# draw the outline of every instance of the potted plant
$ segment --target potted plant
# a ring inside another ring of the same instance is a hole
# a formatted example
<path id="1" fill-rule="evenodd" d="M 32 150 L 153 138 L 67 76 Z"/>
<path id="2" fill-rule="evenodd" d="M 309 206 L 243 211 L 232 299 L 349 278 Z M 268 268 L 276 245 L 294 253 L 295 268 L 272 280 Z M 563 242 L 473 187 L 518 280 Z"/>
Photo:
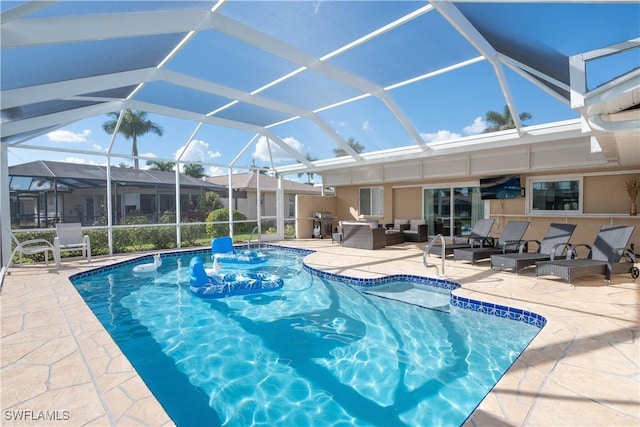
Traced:
<path id="1" fill-rule="evenodd" d="M 640 177 L 632 177 L 624 181 L 624 185 L 631 200 L 630 209 L 630 215 L 633 216 L 637 215 L 637 206 L 636 201 L 638 194 L 640 190 Z"/>

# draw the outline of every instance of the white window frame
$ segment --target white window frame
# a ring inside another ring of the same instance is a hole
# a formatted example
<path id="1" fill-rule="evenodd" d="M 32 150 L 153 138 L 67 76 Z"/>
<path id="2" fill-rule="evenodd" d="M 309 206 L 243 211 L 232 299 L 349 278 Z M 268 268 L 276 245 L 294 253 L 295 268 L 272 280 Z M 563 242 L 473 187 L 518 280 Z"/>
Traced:
<path id="1" fill-rule="evenodd" d="M 360 214 L 367 217 L 384 217 L 384 186 L 371 186 L 369 187 L 360 187 L 358 190 L 358 205 Z M 362 201 L 360 195 L 362 190 L 369 190 L 370 194 L 369 203 L 370 201 L 369 209 L 371 213 L 365 214 L 362 211 Z M 374 212 L 374 207 L 375 207 L 373 194 L 372 190 L 379 190 L 379 194 L 382 196 L 381 203 L 381 212 Z"/>
<path id="2" fill-rule="evenodd" d="M 284 216 L 287 218 L 294 218 L 295 216 L 296 206 L 296 195 L 294 194 L 288 194 L 286 195 L 287 199 L 287 215 Z"/>
<path id="3" fill-rule="evenodd" d="M 584 187 L 583 176 L 579 175 L 555 175 L 551 176 L 540 176 L 528 177 L 526 180 L 526 191 L 525 198 L 527 209 L 527 214 L 536 215 L 556 215 L 560 216 L 573 215 L 579 215 L 583 213 L 584 193 Z M 572 210 L 533 210 L 533 184 L 540 182 L 560 182 L 562 181 L 578 181 L 579 185 L 578 199 L 578 209 Z"/>

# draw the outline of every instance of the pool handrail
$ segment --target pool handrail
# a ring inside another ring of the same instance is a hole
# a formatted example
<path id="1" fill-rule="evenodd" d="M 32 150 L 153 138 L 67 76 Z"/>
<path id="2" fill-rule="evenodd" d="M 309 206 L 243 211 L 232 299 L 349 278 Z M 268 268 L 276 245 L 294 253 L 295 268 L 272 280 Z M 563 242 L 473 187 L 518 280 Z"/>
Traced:
<path id="1" fill-rule="evenodd" d="M 446 243 L 443 234 L 438 234 L 426 245 L 423 254 L 423 263 L 426 269 L 432 267 L 436 268 L 437 273 L 440 277 L 444 276 L 445 266 L 445 249 Z M 430 251 L 434 244 L 438 239 L 441 243 L 441 251 L 442 269 L 440 274 L 440 272 L 435 264 L 430 265 L 427 261 L 427 258 Z"/>
<path id="2" fill-rule="evenodd" d="M 253 237 L 256 231 L 260 231 L 259 230 L 257 226 L 253 228 L 253 229 L 248 240 L 247 245 L 250 246 L 251 242 L 251 240 Z M 258 248 L 260 248 L 261 239 L 260 238 L 260 233 L 258 233 Z"/>

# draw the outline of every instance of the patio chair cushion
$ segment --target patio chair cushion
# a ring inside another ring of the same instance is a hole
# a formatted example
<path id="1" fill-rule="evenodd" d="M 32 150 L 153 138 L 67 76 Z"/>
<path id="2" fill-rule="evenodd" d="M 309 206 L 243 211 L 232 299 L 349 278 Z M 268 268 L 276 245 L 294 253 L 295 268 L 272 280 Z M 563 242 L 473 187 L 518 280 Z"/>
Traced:
<path id="1" fill-rule="evenodd" d="M 408 228 L 409 220 L 405 219 L 394 219 L 393 228 L 395 230 L 402 230 Z"/>
<path id="2" fill-rule="evenodd" d="M 418 232 L 418 228 L 420 225 L 424 225 L 426 223 L 425 220 L 412 220 L 414 219 L 410 220 L 410 225 L 409 230 L 416 232 Z"/>

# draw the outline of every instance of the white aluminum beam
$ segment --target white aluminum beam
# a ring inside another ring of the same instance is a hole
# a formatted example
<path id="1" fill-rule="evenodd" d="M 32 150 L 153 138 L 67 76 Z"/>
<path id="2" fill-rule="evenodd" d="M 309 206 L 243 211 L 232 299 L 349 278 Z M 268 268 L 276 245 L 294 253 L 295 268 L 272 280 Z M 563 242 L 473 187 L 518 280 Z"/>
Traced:
<path id="1" fill-rule="evenodd" d="M 24 87 L 22 88 L 2 91 L 2 108 L 4 109 L 53 100 L 70 98 L 70 97 L 122 87 L 137 85 L 142 82 L 146 82 L 158 79 L 157 71 L 155 67 L 149 68 L 77 79 L 45 84 Z"/>
<path id="2" fill-rule="evenodd" d="M 11 122 L 7 122 L 3 123 L 0 131 L 2 138 L 27 132 L 37 129 L 47 128 L 59 125 L 63 123 L 71 123 L 89 117 L 105 114 L 122 109 L 123 102 L 109 102 L 76 109 L 67 111 L 63 111 L 42 116 Z"/>
<path id="3" fill-rule="evenodd" d="M 199 28 L 209 10 L 176 10 L 148 12 L 85 15 L 15 20 L 2 25 L 0 32 L 3 48 L 21 48 L 33 46 L 82 42 L 133 37 L 139 37 L 162 34 L 183 33 Z"/>
<path id="4" fill-rule="evenodd" d="M 7 10 L 3 12 L 0 16 L 0 24 L 4 26 L 9 23 L 22 17 L 54 4 L 58 1 L 42 1 L 33 1 L 25 2 L 13 8 Z M 4 37 L 4 34 L 0 37 L 0 38 Z"/>
<path id="5" fill-rule="evenodd" d="M 504 97 L 513 119 L 519 134 L 523 134 L 521 121 L 505 77 L 497 57 L 497 52 L 493 47 L 476 29 L 460 11 L 452 3 L 433 0 L 429 1 L 441 15 L 473 46 L 489 61 L 493 68 Z"/>

